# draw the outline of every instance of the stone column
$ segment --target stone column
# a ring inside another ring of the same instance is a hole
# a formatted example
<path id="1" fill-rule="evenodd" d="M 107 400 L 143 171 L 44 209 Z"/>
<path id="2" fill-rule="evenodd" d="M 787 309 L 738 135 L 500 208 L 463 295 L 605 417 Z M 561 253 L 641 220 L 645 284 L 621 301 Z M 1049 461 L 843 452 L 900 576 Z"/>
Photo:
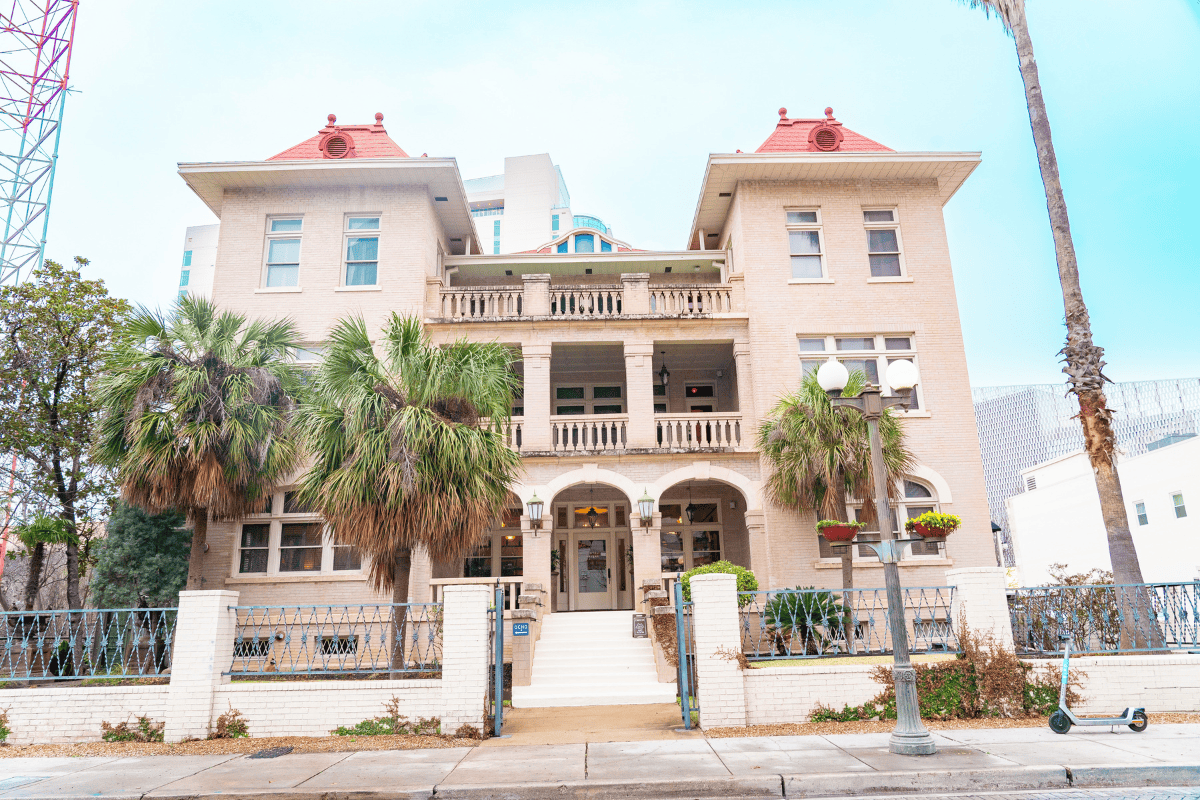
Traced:
<path id="1" fill-rule="evenodd" d="M 732 312 L 737 313 L 742 312 L 746 312 L 746 307 L 744 277 L 743 273 L 730 271 L 726 279 L 731 287 L 731 298 Z"/>
<path id="2" fill-rule="evenodd" d="M 965 620 L 973 633 L 991 635 L 1000 646 L 1010 650 L 1014 647 L 1013 635 L 1006 593 L 1006 570 L 999 567 L 977 567 L 947 570 L 945 582 L 955 587 L 951 613 L 956 631 L 960 630 L 961 621 Z"/>
<path id="3" fill-rule="evenodd" d="M 543 527 L 539 530 L 532 529 L 527 515 L 522 515 L 521 521 L 522 549 L 522 578 L 525 585 L 533 584 L 543 587 L 549 587 L 551 583 L 551 562 L 552 534 L 548 515 L 544 514 L 542 523 Z"/>
<path id="4" fill-rule="evenodd" d="M 443 588 L 443 608 L 442 727 L 443 733 L 454 734 L 464 723 L 482 731 L 487 688 L 488 638 L 488 609 L 493 590 L 491 586 L 469 585 L 448 585 Z"/>
<path id="5" fill-rule="evenodd" d="M 528 609 L 517 609 L 512 612 L 512 624 L 525 623 L 529 624 L 529 635 L 520 636 L 512 635 L 511 640 L 512 674 L 512 686 L 527 686 L 531 685 L 532 664 L 534 653 L 534 629 L 536 625 L 537 614 L 536 610 Z"/>
<path id="6" fill-rule="evenodd" d="M 621 280 L 623 288 L 623 296 L 622 315 L 650 315 L 649 282 L 650 277 L 649 273 L 630 273 L 621 275 Z"/>
<path id="7" fill-rule="evenodd" d="M 640 514 L 635 509 L 630 518 L 632 543 L 634 562 L 634 571 L 635 607 L 644 612 L 641 588 L 647 582 L 651 582 L 657 587 L 661 587 L 662 574 L 661 561 L 661 515 L 658 511 L 653 514 L 652 523 L 649 527 L 642 527 Z"/>
<path id="8" fill-rule="evenodd" d="M 769 541 L 766 531 L 766 516 L 762 509 L 746 511 L 744 517 L 750 554 L 750 569 L 755 575 L 761 588 L 775 586 L 771 568 L 770 548 Z"/>
<path id="9" fill-rule="evenodd" d="M 743 726 L 747 723 L 744 679 L 736 654 L 740 647 L 736 576 L 715 573 L 693 576 L 690 581 L 694 617 L 697 679 L 699 685 L 700 707 L 701 728 Z"/>
<path id="10" fill-rule="evenodd" d="M 550 274 L 527 274 L 522 276 L 523 287 L 522 296 L 522 316 L 533 317 L 542 317 L 550 315 Z"/>
<path id="11" fill-rule="evenodd" d="M 172 657 L 168 707 L 164 737 L 166 742 L 179 742 L 186 738 L 205 738 L 210 731 L 216 686 L 229 683 L 230 677 L 224 673 L 231 668 L 236 627 L 236 612 L 230 608 L 237 604 L 239 593 L 231 591 L 216 590 L 180 591 L 178 613 Z"/>
<path id="12" fill-rule="evenodd" d="M 524 378 L 524 405 L 522 451 L 549 451 L 551 447 L 551 431 L 550 427 L 551 401 L 550 370 L 551 346 L 543 344 L 531 344 L 522 346 Z"/>
<path id="13" fill-rule="evenodd" d="M 441 303 L 441 291 L 444 285 L 441 277 L 430 276 L 426 276 L 425 281 L 425 311 L 423 316 L 426 318 L 441 318 L 443 314 Z"/>
<path id="14" fill-rule="evenodd" d="M 748 342 L 735 342 L 733 346 L 739 407 L 742 420 L 741 425 L 741 446 L 752 449 L 757 431 L 758 421 L 758 414 L 755 401 L 753 380 L 750 359 L 750 346 Z"/>
<path id="15" fill-rule="evenodd" d="M 624 350 L 629 422 L 627 432 L 627 447 L 632 448 L 651 448 L 656 446 L 653 387 L 654 381 L 652 362 L 654 347 L 653 342 L 639 343 L 625 341 Z"/>

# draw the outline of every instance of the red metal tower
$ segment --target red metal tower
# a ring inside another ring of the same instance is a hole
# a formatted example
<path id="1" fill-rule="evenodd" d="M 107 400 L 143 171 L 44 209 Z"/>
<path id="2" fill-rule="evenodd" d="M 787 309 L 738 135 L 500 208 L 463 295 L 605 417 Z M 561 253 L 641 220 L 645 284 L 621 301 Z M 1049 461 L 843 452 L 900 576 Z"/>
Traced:
<path id="1" fill-rule="evenodd" d="M 15 281 L 42 264 L 69 71 L 79 0 L 0 0 L 0 199 L 0 284 Z"/>

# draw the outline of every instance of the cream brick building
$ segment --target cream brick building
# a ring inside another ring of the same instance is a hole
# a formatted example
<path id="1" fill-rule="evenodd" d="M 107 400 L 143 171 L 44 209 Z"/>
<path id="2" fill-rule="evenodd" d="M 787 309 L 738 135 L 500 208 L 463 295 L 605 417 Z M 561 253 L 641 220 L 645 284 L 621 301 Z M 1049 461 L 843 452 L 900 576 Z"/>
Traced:
<path id="1" fill-rule="evenodd" d="M 510 438 L 523 457 L 525 474 L 489 545 L 462 564 L 415 559 L 411 598 L 426 602 L 447 582 L 505 581 L 513 603 L 523 581 L 551 587 L 554 611 L 634 607 L 644 583 L 669 584 L 680 570 L 721 558 L 752 568 L 764 587 L 840 585 L 839 561 L 814 532 L 815 516 L 774 509 L 761 493 L 765 467 L 753 445 L 758 422 L 782 394 L 797 388 L 803 372 L 834 356 L 881 376 L 891 358 L 911 358 L 921 371 L 917 408 L 906 413 L 905 426 L 919 465 L 905 484 L 900 516 L 934 508 L 963 516 L 964 526 L 944 544 L 907 555 L 900 568 L 904 585 L 942 585 L 948 568 L 995 565 L 988 510 L 942 209 L 979 162 L 979 153 L 902 153 L 847 130 L 833 118 L 793 120 L 782 109 L 777 127 L 757 153 L 710 155 L 685 249 L 662 252 L 639 251 L 595 228 L 572 228 L 529 252 L 495 255 L 473 219 L 458 166 L 452 158 L 409 157 L 387 136 L 379 114 L 374 125 L 338 126 L 334 119 L 310 139 L 266 161 L 180 164 L 182 178 L 221 219 L 212 298 L 219 306 L 258 318 L 292 317 L 306 338 L 301 360 L 315 361 L 332 326 L 344 315 L 360 314 L 376 328 L 390 311 L 421 315 L 436 342 L 464 337 L 510 344 L 519 355 L 524 394 L 514 405 Z M 356 553 L 332 545 L 315 518 L 281 491 L 265 515 L 210 525 L 204 588 L 238 590 L 244 603 L 355 603 L 373 600 Z M 856 562 L 857 586 L 882 586 L 881 566 L 871 557 Z M 535 494 L 546 503 L 541 525 L 531 524 L 525 505 Z M 641 520 L 637 501 L 647 492 L 656 504 L 652 520 Z"/>

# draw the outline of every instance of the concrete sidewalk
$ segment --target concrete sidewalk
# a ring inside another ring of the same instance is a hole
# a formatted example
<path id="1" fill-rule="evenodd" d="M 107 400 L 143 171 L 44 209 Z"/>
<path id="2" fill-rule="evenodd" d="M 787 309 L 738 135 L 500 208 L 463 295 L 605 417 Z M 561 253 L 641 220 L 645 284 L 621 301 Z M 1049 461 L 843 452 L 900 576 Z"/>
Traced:
<path id="1" fill-rule="evenodd" d="M 925 757 L 898 757 L 887 752 L 887 734 L 668 740 L 286 755 L 272 759 L 253 759 L 243 756 L 168 756 L 137 758 L 0 758 L 0 798 L 192 798 L 223 797 L 320 798 L 596 798 L 812 797 L 909 791 L 968 791 L 1064 788 L 1070 786 L 1200 786 L 1200 724 L 1153 726 L 1140 735 L 1126 729 L 1077 729 L 1062 737 L 1046 729 L 978 729 L 938 732 L 939 754 Z"/>

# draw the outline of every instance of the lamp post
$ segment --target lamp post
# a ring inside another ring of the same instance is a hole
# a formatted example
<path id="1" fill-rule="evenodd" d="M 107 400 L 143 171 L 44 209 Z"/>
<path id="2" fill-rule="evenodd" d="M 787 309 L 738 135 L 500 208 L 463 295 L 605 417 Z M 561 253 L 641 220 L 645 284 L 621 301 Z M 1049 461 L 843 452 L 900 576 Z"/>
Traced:
<path id="1" fill-rule="evenodd" d="M 880 543 L 861 543 L 871 547 L 883 565 L 894 656 L 893 678 L 896 696 L 897 724 L 890 739 L 889 750 L 894 753 L 906 755 L 928 755 L 936 752 L 936 744 L 920 718 L 914 671 L 911 663 L 898 565 L 903 547 L 919 539 L 897 539 L 893 534 L 893 515 L 888 496 L 888 479 L 879 430 L 879 422 L 887 408 L 908 408 L 913 387 L 918 383 L 917 370 L 910 360 L 895 361 L 887 368 L 886 379 L 898 396 L 884 397 L 880 387 L 870 385 L 853 398 L 840 396 L 850 377 L 844 365 L 832 358 L 818 369 L 817 380 L 829 396 L 833 407 L 852 408 L 863 414 L 868 426 L 875 500 L 880 531 Z"/>

